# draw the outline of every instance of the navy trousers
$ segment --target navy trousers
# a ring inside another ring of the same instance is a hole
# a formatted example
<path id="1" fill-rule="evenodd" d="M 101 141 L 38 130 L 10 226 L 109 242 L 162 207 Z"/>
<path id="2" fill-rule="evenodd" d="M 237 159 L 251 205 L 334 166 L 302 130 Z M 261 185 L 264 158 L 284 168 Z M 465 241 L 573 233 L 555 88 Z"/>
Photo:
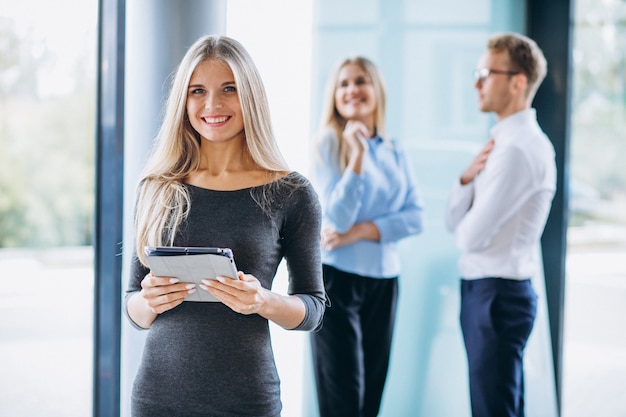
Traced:
<path id="1" fill-rule="evenodd" d="M 311 333 L 311 343 L 320 417 L 374 417 L 378 415 L 384 387 L 387 375 L 396 310 L 398 291 L 398 278 L 381 279 L 369 278 L 344 272 L 324 264 L 323 268 L 325 287 L 331 305 L 326 309 L 322 328 L 317 332 Z"/>
<path id="2" fill-rule="evenodd" d="M 473 417 L 524 417 L 523 352 L 532 329 L 536 313 L 537 297 L 529 280 L 516 280 L 497 278 L 485 278 L 476 280 L 461 280 L 461 309 L 460 320 L 468 361 L 471 406 Z"/>

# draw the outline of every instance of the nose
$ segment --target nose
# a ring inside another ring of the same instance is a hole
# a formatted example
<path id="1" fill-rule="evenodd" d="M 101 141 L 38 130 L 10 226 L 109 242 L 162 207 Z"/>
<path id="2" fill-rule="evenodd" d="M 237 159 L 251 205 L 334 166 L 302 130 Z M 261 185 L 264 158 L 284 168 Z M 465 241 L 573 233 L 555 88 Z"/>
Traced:
<path id="1" fill-rule="evenodd" d="M 223 104 L 218 94 L 210 93 L 211 94 L 207 94 L 207 97 L 204 104 L 204 108 L 207 110 L 212 110 L 219 109 L 223 107 Z"/>

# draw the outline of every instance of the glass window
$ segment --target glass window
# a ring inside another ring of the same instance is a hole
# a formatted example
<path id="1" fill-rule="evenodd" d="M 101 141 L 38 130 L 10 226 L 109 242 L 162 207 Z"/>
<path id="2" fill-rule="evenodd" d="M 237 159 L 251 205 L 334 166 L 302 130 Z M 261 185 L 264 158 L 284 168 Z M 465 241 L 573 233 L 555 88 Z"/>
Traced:
<path id="1" fill-rule="evenodd" d="M 626 404 L 623 400 L 626 363 L 626 261 L 626 172 L 623 168 L 623 157 L 626 151 L 626 3 L 618 0 L 597 1 L 593 0 L 578 0 L 576 4 L 574 34 L 570 164 L 570 194 L 565 314 L 563 370 L 563 416 L 578 417 L 593 415 L 617 416 L 626 414 Z"/>
<path id="2" fill-rule="evenodd" d="M 97 1 L 77 2 L 66 0 L 52 2 L 0 0 L 0 370 L 0 414 L 10 416 L 36 416 L 83 417 L 91 414 L 92 361 L 93 253 L 91 245 L 94 204 L 94 143 L 96 35 Z"/>

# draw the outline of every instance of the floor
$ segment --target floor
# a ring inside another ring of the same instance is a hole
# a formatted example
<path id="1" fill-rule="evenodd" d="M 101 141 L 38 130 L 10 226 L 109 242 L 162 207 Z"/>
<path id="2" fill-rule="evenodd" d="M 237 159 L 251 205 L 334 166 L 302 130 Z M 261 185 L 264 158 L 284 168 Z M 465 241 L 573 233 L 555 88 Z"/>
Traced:
<path id="1" fill-rule="evenodd" d="M 23 417 L 42 415 L 49 417 L 83 417 L 91 415 L 92 313 L 92 273 L 88 249 L 77 249 L 34 255 L 21 251 L 0 251 L 0 384 L 0 416 Z M 626 417 L 626 276 L 625 247 L 605 248 L 572 249 L 567 258 L 568 273 L 565 311 L 563 393 L 562 417 Z M 285 417 L 297 417 L 301 396 L 302 373 L 278 362 L 286 392 Z M 303 355 L 304 340 L 275 330 L 276 340 L 276 349 L 284 349 L 286 353 Z"/>

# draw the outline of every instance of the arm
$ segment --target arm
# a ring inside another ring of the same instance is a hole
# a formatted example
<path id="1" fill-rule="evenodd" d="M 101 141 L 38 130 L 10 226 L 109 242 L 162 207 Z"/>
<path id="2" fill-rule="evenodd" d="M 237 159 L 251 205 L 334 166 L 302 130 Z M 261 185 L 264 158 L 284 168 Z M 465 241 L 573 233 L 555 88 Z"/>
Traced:
<path id="1" fill-rule="evenodd" d="M 362 166 L 363 152 L 352 152 L 349 164 L 343 172 L 339 172 L 338 150 L 338 140 L 330 130 L 319 137 L 317 144 L 316 157 L 314 161 L 312 173 L 312 180 L 319 193 L 323 208 L 325 220 L 329 222 L 332 227 L 341 232 L 346 232 L 354 225 L 362 203 L 364 188 L 362 173 Z"/>
<path id="2" fill-rule="evenodd" d="M 359 240 L 366 240 L 385 243 L 398 241 L 406 237 L 420 233 L 423 229 L 423 207 L 414 174 L 406 156 L 397 144 L 396 146 L 396 155 L 398 163 L 397 175 L 400 177 L 398 181 L 403 184 L 403 193 L 400 197 L 400 207 L 385 214 L 364 222 L 354 224 L 347 232 L 341 233 L 328 226 L 324 231 L 322 237 L 322 243 L 327 250 L 353 243 Z"/>
<path id="3" fill-rule="evenodd" d="M 294 295 L 281 295 L 262 287 L 258 279 L 252 275 L 239 271 L 239 280 L 235 280 L 225 277 L 219 277 L 215 280 L 203 280 L 201 287 L 209 292 L 234 311 L 244 315 L 257 314 L 277 324 L 286 329 L 294 329 L 302 323 L 306 315 L 306 306 L 300 298 Z"/>
<path id="4" fill-rule="evenodd" d="M 380 241 L 384 243 L 395 242 L 410 236 L 421 233 L 423 229 L 423 205 L 413 170 L 410 164 L 406 153 L 401 149 L 399 144 L 396 144 L 401 174 L 405 179 L 407 186 L 405 197 L 402 205 L 400 209 L 383 216 L 373 219 L 373 222 L 379 231 L 380 235 Z"/>
<path id="5" fill-rule="evenodd" d="M 445 219 L 447 229 L 451 232 L 455 232 L 458 225 L 472 206 L 474 194 L 474 181 L 476 177 L 484 168 L 488 158 L 496 142 L 491 138 L 485 145 L 462 174 L 458 182 L 453 185 L 452 193 L 449 199 L 446 212 Z"/>
<path id="6" fill-rule="evenodd" d="M 297 189 L 290 197 L 283 208 L 282 221 L 277 216 L 276 220 L 281 226 L 281 244 L 289 275 L 289 295 L 281 295 L 262 287 L 257 279 L 251 275 L 239 273 L 240 281 L 219 278 L 219 281 L 204 281 L 202 287 L 208 290 L 221 301 L 235 311 L 244 314 L 258 314 L 267 319 L 272 321 L 286 329 L 313 330 L 319 327 L 324 313 L 325 294 L 321 270 L 320 237 L 321 219 L 321 209 L 315 193 L 308 182 L 304 186 Z"/>
<path id="7" fill-rule="evenodd" d="M 152 324 L 158 315 L 177 306 L 183 302 L 185 297 L 196 290 L 194 284 L 186 283 L 180 283 L 178 279 L 167 277 L 155 277 L 148 269 L 142 266 L 135 255 L 132 265 L 133 274 L 129 283 L 127 294 L 124 300 L 125 306 L 125 312 L 133 324 L 139 328 L 146 329 L 150 328 Z"/>
<path id="8" fill-rule="evenodd" d="M 464 251 L 478 251 L 483 250 L 491 244 L 493 238 L 507 221 L 513 216 L 526 201 L 530 195 L 536 191 L 533 187 L 533 180 L 529 162 L 521 149 L 515 147 L 511 147 L 490 159 L 488 180 L 481 188 L 480 198 L 474 200 L 471 207 L 456 228 L 457 244 Z"/>
<path id="9" fill-rule="evenodd" d="M 458 180 L 453 185 L 451 194 L 448 200 L 445 216 L 445 221 L 446 227 L 449 232 L 454 232 L 470 208 L 471 208 L 474 196 L 474 183 L 472 182 L 463 186 Z"/>
<path id="10" fill-rule="evenodd" d="M 350 228 L 346 233 L 340 233 L 329 227 L 324 229 L 322 233 L 321 244 L 326 250 L 332 250 L 339 247 L 351 244 L 359 240 L 367 240 L 376 242 L 380 240 L 380 233 L 378 228 L 372 221 L 366 221 L 368 222 L 357 223 Z"/>

